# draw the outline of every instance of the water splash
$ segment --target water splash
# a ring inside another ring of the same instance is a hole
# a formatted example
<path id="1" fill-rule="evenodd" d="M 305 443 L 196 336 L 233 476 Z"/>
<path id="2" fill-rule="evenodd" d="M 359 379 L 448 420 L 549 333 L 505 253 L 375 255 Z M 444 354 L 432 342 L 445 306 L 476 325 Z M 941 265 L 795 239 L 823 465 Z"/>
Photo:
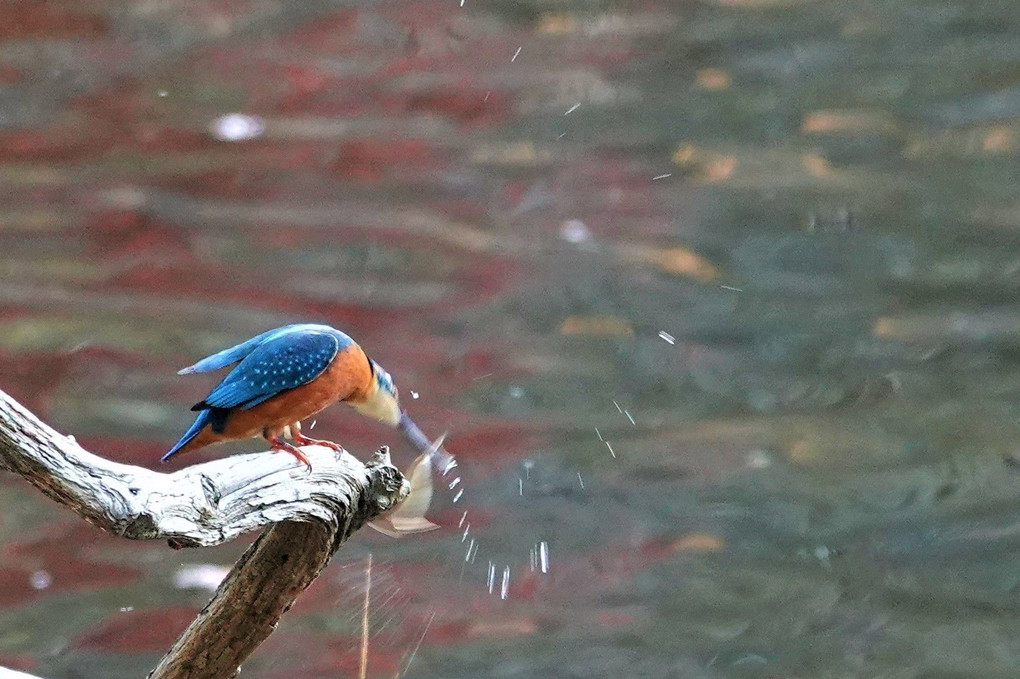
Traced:
<path id="1" fill-rule="evenodd" d="M 436 611 L 433 610 L 425 626 L 423 631 L 414 648 L 403 670 L 402 674 L 406 675 L 406 674 L 418 651 L 436 615 Z"/>
<path id="2" fill-rule="evenodd" d="M 360 651 L 359 674 L 359 679 L 365 679 L 367 675 L 367 669 L 369 645 L 369 615 L 372 579 L 372 561 L 373 555 L 369 551 L 365 571 L 364 597 L 362 611 L 361 630 L 362 634 Z"/>
<path id="3" fill-rule="evenodd" d="M 500 599 L 506 600 L 508 596 L 509 587 L 510 579 L 510 566 L 508 565 L 504 568 L 503 575 L 500 593 Z"/>

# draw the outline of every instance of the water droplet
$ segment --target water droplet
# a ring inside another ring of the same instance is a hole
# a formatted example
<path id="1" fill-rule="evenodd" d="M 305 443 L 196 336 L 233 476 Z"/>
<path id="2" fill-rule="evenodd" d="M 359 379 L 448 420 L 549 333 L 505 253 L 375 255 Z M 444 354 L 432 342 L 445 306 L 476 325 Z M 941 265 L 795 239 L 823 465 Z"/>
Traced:
<path id="1" fill-rule="evenodd" d="M 563 240 L 571 243 L 578 244 L 588 242 L 592 240 L 592 235 L 588 227 L 583 221 L 576 219 L 573 219 L 562 222 L 560 229 L 560 235 Z"/>
<path id="2" fill-rule="evenodd" d="M 675 337 L 665 331 L 659 331 L 658 336 L 669 344 L 674 345 L 676 341 Z"/>
<path id="3" fill-rule="evenodd" d="M 224 141 L 241 141 L 259 138 L 265 131 L 265 123 L 263 119 L 257 116 L 237 113 L 233 113 L 216 118 L 209 126 L 209 132 L 214 138 Z"/>
<path id="4" fill-rule="evenodd" d="M 500 593 L 500 598 L 504 600 L 508 597 L 509 584 L 510 580 L 510 567 L 508 564 L 504 569 Z"/>
<path id="5" fill-rule="evenodd" d="M 203 589 L 211 591 L 215 590 L 229 571 L 229 567 L 213 564 L 184 564 L 173 574 L 173 584 L 178 589 Z"/>
<path id="6" fill-rule="evenodd" d="M 47 588 L 52 584 L 53 579 L 50 573 L 44 570 L 36 570 L 30 576 L 30 585 L 37 590 L 42 590 Z"/>

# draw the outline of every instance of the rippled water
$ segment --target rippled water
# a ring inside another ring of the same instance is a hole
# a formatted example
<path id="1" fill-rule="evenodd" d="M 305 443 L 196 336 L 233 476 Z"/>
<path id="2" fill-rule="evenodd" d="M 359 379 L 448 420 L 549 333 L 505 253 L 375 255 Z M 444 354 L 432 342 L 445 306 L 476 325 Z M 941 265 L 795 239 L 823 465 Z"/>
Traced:
<path id="1" fill-rule="evenodd" d="M 209 384 L 174 372 L 215 349 L 287 321 L 316 320 L 344 327 L 393 374 L 412 413 L 429 432 L 448 431 L 462 482 L 439 499 L 440 532 L 401 541 L 359 532 L 242 672 L 258 679 L 356 676 L 365 558 L 374 555 L 369 677 L 1014 677 L 1020 652 L 1018 431 L 1020 289 L 1020 16 L 1013 1 L 817 0 L 418 2 L 12 3 L 0 26 L 0 387 L 101 455 L 150 466 L 189 423 L 187 408 Z M 8 477 L 0 497 L 0 664 L 52 677 L 141 677 L 193 616 L 242 545 L 182 552 L 107 538 Z M 337 439 L 361 457 L 395 436 L 338 408 L 319 417 L 314 434 Z"/>

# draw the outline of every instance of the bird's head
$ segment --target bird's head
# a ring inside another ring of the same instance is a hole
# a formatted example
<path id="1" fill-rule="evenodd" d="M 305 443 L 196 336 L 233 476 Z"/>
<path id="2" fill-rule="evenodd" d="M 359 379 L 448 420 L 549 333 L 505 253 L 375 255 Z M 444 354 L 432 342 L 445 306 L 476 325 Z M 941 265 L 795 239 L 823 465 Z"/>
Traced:
<path id="1" fill-rule="evenodd" d="M 351 406 L 360 413 L 390 426 L 395 427 L 399 425 L 401 420 L 401 412 L 398 397 L 398 392 L 389 373 L 373 360 L 370 359 L 373 374 L 372 381 L 363 399 L 358 402 L 350 402 Z"/>

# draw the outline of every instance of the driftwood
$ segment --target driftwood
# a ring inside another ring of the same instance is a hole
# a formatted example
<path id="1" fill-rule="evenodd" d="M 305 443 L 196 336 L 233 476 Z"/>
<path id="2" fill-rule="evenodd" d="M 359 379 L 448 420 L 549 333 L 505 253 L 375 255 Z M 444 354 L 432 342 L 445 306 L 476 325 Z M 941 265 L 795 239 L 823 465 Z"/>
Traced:
<path id="1" fill-rule="evenodd" d="M 170 473 L 159 473 L 144 468 L 112 462 L 83 450 L 72 438 L 54 431 L 4 392 L 0 391 L 0 469 L 17 473 L 41 491 L 102 530 L 131 539 L 165 539 L 174 548 L 216 545 L 233 539 L 245 532 L 268 526 L 235 565 L 206 606 L 150 674 L 151 679 L 221 679 L 234 676 L 245 659 L 272 632 L 283 613 L 322 570 L 338 547 L 360 526 L 401 502 L 409 492 L 408 482 L 392 464 L 384 447 L 365 465 L 350 455 L 315 446 L 303 449 L 313 465 L 310 473 L 290 455 L 279 453 L 230 456 Z"/>

